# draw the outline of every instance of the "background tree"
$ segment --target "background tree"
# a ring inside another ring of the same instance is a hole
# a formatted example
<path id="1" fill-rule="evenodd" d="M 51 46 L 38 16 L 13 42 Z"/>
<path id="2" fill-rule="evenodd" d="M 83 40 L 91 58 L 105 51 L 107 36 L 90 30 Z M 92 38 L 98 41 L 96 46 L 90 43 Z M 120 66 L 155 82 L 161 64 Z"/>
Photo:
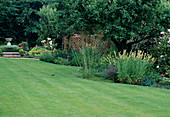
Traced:
<path id="1" fill-rule="evenodd" d="M 64 2 L 58 2 L 54 5 L 51 5 L 52 8 L 56 8 L 57 12 L 56 22 L 57 32 L 64 34 L 72 33 L 78 31 L 83 32 L 90 35 L 97 33 L 103 33 L 104 38 L 108 38 L 113 41 L 119 50 L 120 51 L 124 49 L 128 49 L 129 51 L 132 47 L 140 49 L 147 49 L 149 45 L 153 44 L 155 38 L 157 38 L 160 30 L 168 28 L 169 19 L 169 12 L 166 12 L 169 10 L 170 6 L 169 2 L 164 0 L 129 0 L 131 1 L 125 0 L 111 0 L 107 1 L 103 0 L 71 0 Z M 61 7 L 58 9 L 63 3 L 65 7 Z"/>
<path id="2" fill-rule="evenodd" d="M 0 11 L 1 9 L 0 16 L 0 39 L 3 43 L 4 42 L 4 38 L 9 37 L 15 38 L 13 39 L 13 43 L 19 43 L 22 41 L 28 41 L 30 45 L 35 45 L 35 42 L 38 37 L 38 28 L 39 22 L 38 24 L 39 18 L 37 12 L 43 5 L 43 3 L 39 0 L 19 0 L 21 1 L 15 0 L 7 0 L 9 1 L 4 0 L 0 0 Z"/>

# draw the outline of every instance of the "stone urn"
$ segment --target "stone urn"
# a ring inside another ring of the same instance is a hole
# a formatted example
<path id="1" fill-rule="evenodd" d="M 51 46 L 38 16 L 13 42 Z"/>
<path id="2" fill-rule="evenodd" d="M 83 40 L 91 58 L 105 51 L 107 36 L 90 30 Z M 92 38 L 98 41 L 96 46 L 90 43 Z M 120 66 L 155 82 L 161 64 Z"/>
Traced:
<path id="1" fill-rule="evenodd" d="M 8 41 L 7 46 L 10 46 L 12 44 L 10 43 L 12 40 L 12 38 L 5 38 L 6 41 Z"/>

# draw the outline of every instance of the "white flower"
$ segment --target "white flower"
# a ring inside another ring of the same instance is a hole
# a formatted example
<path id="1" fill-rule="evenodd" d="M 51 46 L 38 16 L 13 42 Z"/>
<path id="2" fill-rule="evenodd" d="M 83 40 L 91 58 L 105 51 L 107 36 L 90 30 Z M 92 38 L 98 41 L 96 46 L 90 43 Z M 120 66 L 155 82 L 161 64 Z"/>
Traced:
<path id="1" fill-rule="evenodd" d="M 160 34 L 164 34 L 166 32 L 160 32 Z"/>
<path id="2" fill-rule="evenodd" d="M 52 41 L 50 41 L 49 44 L 52 45 Z"/>
<path id="3" fill-rule="evenodd" d="M 163 55 L 160 56 L 161 58 L 165 56 Z"/>
<path id="4" fill-rule="evenodd" d="M 170 33 L 170 29 L 168 29 L 169 34 Z"/>
<path id="5" fill-rule="evenodd" d="M 52 40 L 50 39 L 52 38 L 47 38 L 48 41 Z"/>
<path id="6" fill-rule="evenodd" d="M 45 43 L 46 41 L 47 40 L 42 40 L 41 43 Z"/>
<path id="7" fill-rule="evenodd" d="M 161 42 L 158 43 L 161 44 Z"/>
<path id="8" fill-rule="evenodd" d="M 156 67 L 159 68 L 159 66 Z"/>

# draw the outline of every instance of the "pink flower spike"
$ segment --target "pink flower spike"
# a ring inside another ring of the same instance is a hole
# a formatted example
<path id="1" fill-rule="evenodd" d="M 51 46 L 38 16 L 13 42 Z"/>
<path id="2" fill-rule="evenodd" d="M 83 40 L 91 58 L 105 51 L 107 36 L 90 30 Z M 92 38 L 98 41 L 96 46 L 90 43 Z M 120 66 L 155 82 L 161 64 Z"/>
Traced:
<path id="1" fill-rule="evenodd" d="M 160 75 L 163 76 L 163 74 Z"/>
<path id="2" fill-rule="evenodd" d="M 167 42 L 170 43 L 170 40 Z"/>
<path id="3" fill-rule="evenodd" d="M 164 32 L 160 32 L 160 34 L 164 34 Z"/>

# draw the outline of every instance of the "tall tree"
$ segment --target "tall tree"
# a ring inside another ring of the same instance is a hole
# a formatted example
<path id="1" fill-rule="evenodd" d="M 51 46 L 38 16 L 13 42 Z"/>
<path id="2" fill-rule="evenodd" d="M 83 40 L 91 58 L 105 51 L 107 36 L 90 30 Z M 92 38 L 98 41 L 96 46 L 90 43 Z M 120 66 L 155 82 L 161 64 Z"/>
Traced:
<path id="1" fill-rule="evenodd" d="M 52 8 L 56 8 L 56 18 L 55 20 L 56 32 L 60 32 L 60 34 L 68 34 L 76 31 L 85 32 L 86 34 L 103 33 L 105 38 L 110 38 L 115 44 L 120 51 L 124 49 L 130 50 L 135 45 L 141 49 L 147 49 L 148 45 L 152 44 L 154 38 L 158 37 L 158 35 L 161 29 L 168 28 L 169 25 L 164 23 L 169 23 L 169 12 L 166 12 L 169 10 L 170 6 L 168 1 L 158 0 L 108 0 L 110 1 L 102 0 L 72 0 L 68 1 L 59 1 L 54 4 L 49 6 Z M 166 2 L 166 8 L 164 2 Z"/>
<path id="2" fill-rule="evenodd" d="M 36 40 L 38 37 L 38 25 L 39 17 L 37 13 L 39 9 L 43 6 L 43 3 L 39 0 L 17 0 L 7 0 L 9 1 L 4 0 L 0 0 L 0 11 L 1 9 L 0 16 L 0 39 L 3 41 L 5 37 L 10 37 L 14 38 L 14 42 L 17 43 L 21 42 L 22 41 L 27 41 L 31 43 L 29 44 L 34 44 Z"/>

